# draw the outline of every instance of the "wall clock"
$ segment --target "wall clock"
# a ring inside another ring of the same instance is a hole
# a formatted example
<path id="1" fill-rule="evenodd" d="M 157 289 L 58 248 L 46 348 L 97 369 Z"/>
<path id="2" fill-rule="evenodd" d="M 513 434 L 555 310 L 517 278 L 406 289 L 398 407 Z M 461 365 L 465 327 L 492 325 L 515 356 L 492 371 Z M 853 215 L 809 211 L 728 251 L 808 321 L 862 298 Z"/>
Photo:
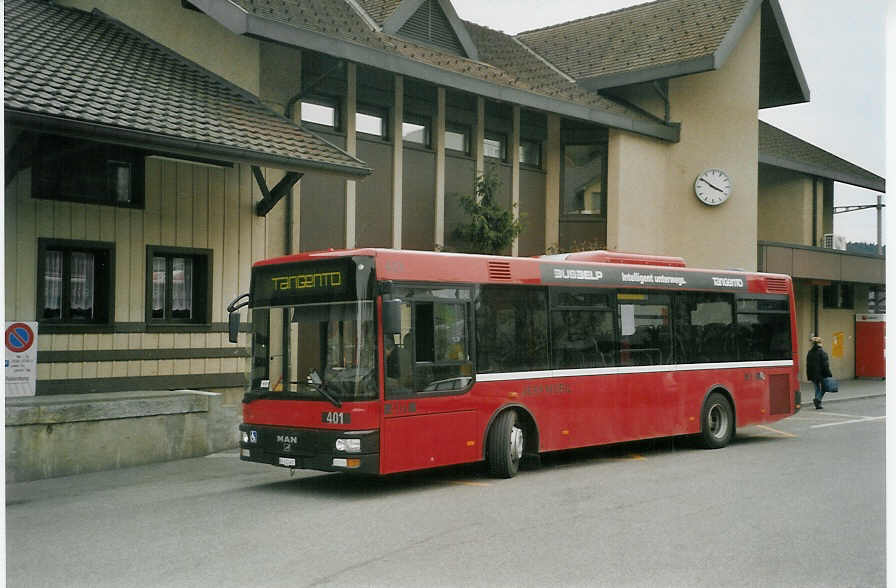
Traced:
<path id="1" fill-rule="evenodd" d="M 695 193 L 698 199 L 705 204 L 712 206 L 716 206 L 725 202 L 729 197 L 731 193 L 731 182 L 727 173 L 722 170 L 713 168 L 714 169 L 708 169 L 699 174 L 695 181 L 694 186 Z"/>

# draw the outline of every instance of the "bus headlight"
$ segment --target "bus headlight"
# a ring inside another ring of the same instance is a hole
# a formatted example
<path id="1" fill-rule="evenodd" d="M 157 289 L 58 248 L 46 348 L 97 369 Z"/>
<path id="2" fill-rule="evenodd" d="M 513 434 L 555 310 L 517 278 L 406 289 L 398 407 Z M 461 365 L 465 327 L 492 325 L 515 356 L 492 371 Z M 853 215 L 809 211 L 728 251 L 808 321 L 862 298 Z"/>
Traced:
<path id="1" fill-rule="evenodd" d="M 335 443 L 335 448 L 337 451 L 351 453 L 360 453 L 361 449 L 361 439 L 337 439 Z"/>
<path id="2" fill-rule="evenodd" d="M 249 431 L 241 431 L 241 439 L 243 443 L 257 443 L 258 437 L 256 429 Z"/>
<path id="3" fill-rule="evenodd" d="M 241 431 L 241 437 L 242 443 L 248 443 L 249 441 L 248 431 Z"/>

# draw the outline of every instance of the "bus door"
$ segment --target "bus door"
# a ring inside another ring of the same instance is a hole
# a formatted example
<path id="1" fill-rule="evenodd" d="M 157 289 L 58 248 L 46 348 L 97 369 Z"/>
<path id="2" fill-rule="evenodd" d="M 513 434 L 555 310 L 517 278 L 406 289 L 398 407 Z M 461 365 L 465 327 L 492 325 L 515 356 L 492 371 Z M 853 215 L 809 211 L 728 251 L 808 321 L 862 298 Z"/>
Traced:
<path id="1" fill-rule="evenodd" d="M 473 383 L 471 334 L 471 288 L 450 286 L 412 288 L 399 286 L 392 289 L 391 301 L 400 305 L 400 326 L 397 333 L 385 333 L 383 342 L 385 373 L 383 420 L 381 435 L 381 471 L 386 473 L 475 461 L 481 453 L 476 411 L 463 401 Z"/>

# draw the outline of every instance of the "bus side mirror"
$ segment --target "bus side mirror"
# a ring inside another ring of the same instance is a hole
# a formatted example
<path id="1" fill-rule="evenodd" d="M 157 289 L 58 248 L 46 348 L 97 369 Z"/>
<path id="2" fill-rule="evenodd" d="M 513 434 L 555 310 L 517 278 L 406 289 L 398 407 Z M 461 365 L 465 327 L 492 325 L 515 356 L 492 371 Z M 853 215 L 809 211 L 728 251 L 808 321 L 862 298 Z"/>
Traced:
<path id="1" fill-rule="evenodd" d="M 240 317 L 238 309 L 248 305 L 249 303 L 250 297 L 249 293 L 244 293 L 233 299 L 228 305 L 226 310 L 229 312 L 228 329 L 229 333 L 229 341 L 232 343 L 237 343 L 240 323 Z"/>
<path id="2" fill-rule="evenodd" d="M 228 324 L 229 332 L 229 341 L 232 343 L 237 343 L 240 324 L 240 314 L 237 310 L 229 314 L 229 320 Z"/>
<path id="3" fill-rule="evenodd" d="M 383 302 L 382 318 L 383 322 L 383 331 L 384 335 L 392 335 L 401 333 L 401 316 L 402 300 L 389 300 Z"/>

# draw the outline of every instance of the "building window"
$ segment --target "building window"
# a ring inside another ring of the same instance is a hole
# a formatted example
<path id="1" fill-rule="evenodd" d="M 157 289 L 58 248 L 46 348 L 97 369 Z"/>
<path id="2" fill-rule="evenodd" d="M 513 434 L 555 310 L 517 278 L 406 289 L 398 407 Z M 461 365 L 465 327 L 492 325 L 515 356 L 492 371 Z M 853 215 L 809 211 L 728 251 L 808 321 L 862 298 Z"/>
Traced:
<path id="1" fill-rule="evenodd" d="M 402 124 L 402 134 L 404 142 L 426 146 L 430 146 L 430 130 L 431 124 L 429 120 L 422 117 L 406 117 Z"/>
<path id="2" fill-rule="evenodd" d="M 486 132 L 483 142 L 483 156 L 491 158 L 498 159 L 502 161 L 506 161 L 506 137 L 502 134 Z"/>
<path id="3" fill-rule="evenodd" d="M 520 140 L 519 157 L 519 163 L 523 165 L 537 168 L 541 168 L 541 144 L 539 141 L 527 140 Z"/>
<path id="4" fill-rule="evenodd" d="M 876 285 L 870 287 L 868 294 L 868 313 L 883 314 L 886 312 L 886 306 L 885 299 L 886 301 L 885 285 Z"/>
<path id="5" fill-rule="evenodd" d="M 338 103 L 334 100 L 316 99 L 314 101 L 308 100 L 301 101 L 301 121 L 327 127 L 334 130 L 338 128 L 340 124 Z"/>
<path id="6" fill-rule="evenodd" d="M 148 270 L 147 287 L 147 322 L 179 322 L 210 323 L 211 250 L 201 249 L 166 248 L 150 246 L 147 249 L 147 266 Z"/>
<path id="7" fill-rule="evenodd" d="M 39 239 L 38 278 L 38 315 L 40 321 L 53 323 L 102 324 L 110 322 L 112 305 L 112 290 L 113 244 L 97 242 Z"/>
<path id="8" fill-rule="evenodd" d="M 52 135 L 40 135 L 33 151 L 33 193 L 34 197 L 127 207 L 141 207 L 143 203 L 144 171 L 145 152 L 127 147 Z"/>
<path id="9" fill-rule="evenodd" d="M 563 187 L 563 213 L 569 215 L 585 215 L 606 216 L 606 172 L 607 166 L 606 145 L 568 145 L 564 146 Z"/>
<path id="10" fill-rule="evenodd" d="M 359 108 L 356 114 L 356 131 L 362 134 L 369 135 L 385 139 L 388 135 L 387 131 L 388 119 L 386 113 L 371 107 L 364 107 L 363 109 Z"/>
<path id="11" fill-rule="evenodd" d="M 824 308 L 833 309 L 845 309 L 850 310 L 854 309 L 854 289 L 853 284 L 842 282 L 835 282 L 831 284 L 823 287 L 823 304 Z"/>
<path id="12" fill-rule="evenodd" d="M 464 154 L 469 154 L 470 150 L 470 132 L 468 128 L 456 127 L 446 128 L 445 135 L 445 148 L 449 150 L 460 152 Z"/>

